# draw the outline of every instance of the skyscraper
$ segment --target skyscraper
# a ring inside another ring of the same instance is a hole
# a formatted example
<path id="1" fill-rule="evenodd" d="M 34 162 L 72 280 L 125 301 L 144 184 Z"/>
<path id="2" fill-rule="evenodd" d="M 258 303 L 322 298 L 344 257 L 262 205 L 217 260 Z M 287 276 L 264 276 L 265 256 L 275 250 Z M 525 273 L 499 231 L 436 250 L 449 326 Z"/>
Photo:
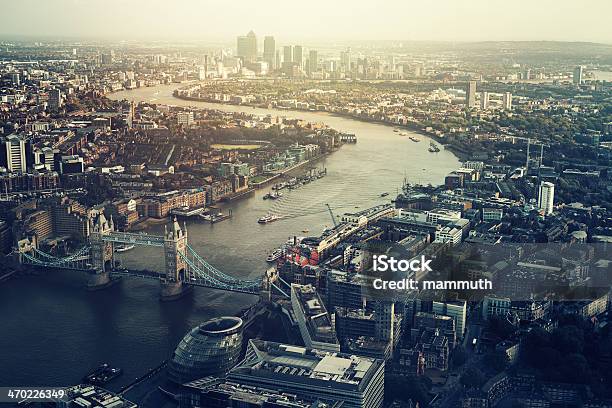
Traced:
<path id="1" fill-rule="evenodd" d="M 318 70 L 318 52 L 315 50 L 310 50 L 309 55 L 308 66 L 310 75 Z"/>
<path id="2" fill-rule="evenodd" d="M 582 84 L 583 80 L 583 67 L 579 65 L 575 67 L 573 75 L 573 83 L 577 85 L 578 85 Z"/>
<path id="3" fill-rule="evenodd" d="M 476 81 L 470 80 L 467 85 L 466 94 L 466 107 L 470 108 L 474 108 L 476 105 Z"/>
<path id="4" fill-rule="evenodd" d="M 512 94 L 509 92 L 505 92 L 503 95 L 502 101 L 502 105 L 504 110 L 511 110 L 512 108 Z"/>
<path id="5" fill-rule="evenodd" d="M 293 47 L 291 46 L 284 46 L 283 49 L 283 66 L 286 67 L 290 65 L 293 61 Z"/>
<path id="6" fill-rule="evenodd" d="M 278 67 L 276 67 L 275 55 L 276 53 L 275 40 L 273 36 L 266 36 L 264 39 L 264 45 L 263 58 L 265 62 L 267 62 L 270 69 L 274 69 Z"/>
<path id="7" fill-rule="evenodd" d="M 300 45 L 295 45 L 293 48 L 293 61 L 297 64 L 299 68 L 304 68 L 304 60 L 303 47 Z"/>
<path id="8" fill-rule="evenodd" d="M 539 190 L 538 203 L 538 207 L 545 215 L 549 215 L 553 212 L 554 194 L 554 184 L 549 182 L 541 182 Z"/>
<path id="9" fill-rule="evenodd" d="M 20 86 L 21 83 L 20 78 L 20 74 L 18 73 L 11 73 L 10 76 L 12 84 L 16 86 Z"/>
<path id="10" fill-rule="evenodd" d="M 48 105 L 50 110 L 57 111 L 62 105 L 62 98 L 61 91 L 58 89 L 53 89 L 49 91 L 48 100 Z"/>
<path id="11" fill-rule="evenodd" d="M 15 135 L 8 135 L 4 142 L 3 162 L 9 172 L 17 172 L 26 173 L 26 156 L 25 141 L 22 137 Z"/>
<path id="12" fill-rule="evenodd" d="M 280 50 L 276 50 L 275 55 L 275 61 L 274 68 L 276 69 L 280 69 L 282 65 L 281 51 Z"/>
<path id="13" fill-rule="evenodd" d="M 241 36 L 237 37 L 237 56 L 241 58 L 246 62 L 252 62 L 256 61 L 257 57 L 257 41 L 255 33 L 251 30 L 246 36 Z"/>
<path id="14" fill-rule="evenodd" d="M 489 96 L 488 92 L 484 91 L 482 92 L 481 93 L 480 102 L 480 106 L 482 110 L 484 110 L 488 109 L 489 103 Z"/>
<path id="15" fill-rule="evenodd" d="M 340 60 L 341 67 L 344 71 L 345 72 L 350 72 L 351 70 L 351 52 L 350 48 L 347 48 L 347 50 L 342 52 L 341 53 L 340 57 L 341 61 Z"/>

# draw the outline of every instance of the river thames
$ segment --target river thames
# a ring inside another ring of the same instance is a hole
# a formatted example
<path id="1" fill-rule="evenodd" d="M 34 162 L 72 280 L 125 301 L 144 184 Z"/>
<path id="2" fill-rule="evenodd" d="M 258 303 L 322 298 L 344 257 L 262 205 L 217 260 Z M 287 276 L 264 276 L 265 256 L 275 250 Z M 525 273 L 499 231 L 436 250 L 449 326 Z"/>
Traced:
<path id="1" fill-rule="evenodd" d="M 104 362 L 123 368 L 124 375 L 110 384 L 109 389 L 117 389 L 169 357 L 180 339 L 190 328 L 211 317 L 235 313 L 257 300 L 251 296 L 199 288 L 179 301 L 163 303 L 158 300 L 159 286 L 154 281 L 130 279 L 103 291 L 89 292 L 83 289 L 84 274 L 77 272 L 51 272 L 36 276 L 24 276 L 0 284 L 0 385 L 63 386 L 78 383 L 86 372 Z M 253 196 L 224 205 L 222 211 L 233 210 L 233 218 L 213 225 L 195 221 L 187 223 L 190 244 L 213 265 L 231 275 L 246 278 L 259 276 L 266 269 L 265 255 L 294 235 L 317 235 L 333 222 L 324 204 L 329 204 L 338 215 L 389 201 L 395 196 L 405 176 L 410 183 L 441 184 L 447 174 L 461 165 L 451 152 L 428 153 L 428 138 L 408 132 L 423 141 L 419 144 L 394 132 L 391 126 L 365 122 L 323 113 L 272 110 L 179 100 L 171 95 L 178 84 L 114 93 L 111 98 L 214 109 L 299 118 L 314 122 L 322 122 L 338 130 L 356 134 L 358 144 L 347 145 L 318 163 L 319 168 L 326 167 L 329 175 L 297 190 L 289 191 L 279 200 L 262 200 L 263 195 L 270 189 L 259 189 Z M 136 248 L 121 255 L 124 264 L 129 267 L 159 270 L 163 268 L 163 254 L 157 248 Z M 261 225 L 255 221 L 270 211 L 286 218 L 271 224 Z M 150 227 L 149 233 L 161 233 L 163 226 Z M 383 192 L 390 194 L 382 199 Z"/>

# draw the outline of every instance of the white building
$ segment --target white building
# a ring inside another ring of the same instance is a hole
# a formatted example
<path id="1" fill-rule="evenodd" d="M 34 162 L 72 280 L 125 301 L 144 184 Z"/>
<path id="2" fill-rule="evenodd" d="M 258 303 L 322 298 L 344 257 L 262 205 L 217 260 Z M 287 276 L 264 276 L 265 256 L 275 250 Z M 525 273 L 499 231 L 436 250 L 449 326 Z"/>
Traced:
<path id="1" fill-rule="evenodd" d="M 178 113 L 177 114 L 177 123 L 178 125 L 188 127 L 192 125 L 194 121 L 194 113 L 192 112 L 180 112 Z"/>
<path id="2" fill-rule="evenodd" d="M 436 231 L 435 238 L 434 242 L 439 243 L 449 243 L 454 246 L 458 245 L 461 241 L 462 237 L 462 230 L 458 228 L 454 227 L 450 227 L 446 226 L 448 227 L 443 227 Z"/>
<path id="3" fill-rule="evenodd" d="M 19 172 L 26 173 L 26 165 L 25 142 L 23 138 L 16 135 L 8 135 L 4 143 L 5 147 L 6 166 L 9 172 Z"/>
<path id="4" fill-rule="evenodd" d="M 484 110 L 488 109 L 489 105 L 489 93 L 485 91 L 482 91 L 480 95 L 480 106 L 482 110 Z"/>
<path id="5" fill-rule="evenodd" d="M 573 77 L 573 83 L 577 85 L 578 85 L 582 84 L 583 80 L 583 66 L 576 66 L 574 70 Z"/>
<path id="6" fill-rule="evenodd" d="M 464 332 L 466 328 L 467 309 L 467 305 L 465 301 L 459 301 L 445 302 L 433 301 L 432 306 L 432 312 L 441 315 L 448 316 L 454 319 L 455 323 L 455 327 L 457 338 L 463 338 Z"/>
<path id="7" fill-rule="evenodd" d="M 542 182 L 539 189 L 538 204 L 538 208 L 542 211 L 544 215 L 549 215 L 553 212 L 554 192 L 555 187 L 553 183 L 547 182 Z"/>
<path id="8" fill-rule="evenodd" d="M 510 92 L 506 92 L 503 94 L 502 101 L 502 105 L 504 110 L 511 110 L 512 108 L 512 95 Z"/>

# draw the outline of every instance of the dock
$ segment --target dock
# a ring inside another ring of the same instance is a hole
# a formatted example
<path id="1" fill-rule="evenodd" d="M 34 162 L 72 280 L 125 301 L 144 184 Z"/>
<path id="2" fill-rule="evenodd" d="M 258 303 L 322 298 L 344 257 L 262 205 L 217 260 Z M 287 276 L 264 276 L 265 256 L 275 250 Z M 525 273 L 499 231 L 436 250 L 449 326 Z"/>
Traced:
<path id="1" fill-rule="evenodd" d="M 206 208 L 204 207 L 197 207 L 193 208 L 185 207 L 179 207 L 181 208 L 177 208 L 170 210 L 170 214 L 173 216 L 181 217 L 186 218 L 196 216 L 203 214 L 206 210 Z"/>
<path id="2" fill-rule="evenodd" d="M 354 144 L 357 143 L 357 138 L 355 134 L 345 133 L 341 133 L 340 136 L 340 141 L 344 143 Z"/>
<path id="3" fill-rule="evenodd" d="M 204 220 L 212 224 L 232 218 L 232 209 L 229 209 L 227 214 L 224 214 L 220 212 L 215 212 L 218 210 L 214 209 L 213 208 L 212 212 L 210 211 L 206 214 L 201 214 L 200 217 Z"/>

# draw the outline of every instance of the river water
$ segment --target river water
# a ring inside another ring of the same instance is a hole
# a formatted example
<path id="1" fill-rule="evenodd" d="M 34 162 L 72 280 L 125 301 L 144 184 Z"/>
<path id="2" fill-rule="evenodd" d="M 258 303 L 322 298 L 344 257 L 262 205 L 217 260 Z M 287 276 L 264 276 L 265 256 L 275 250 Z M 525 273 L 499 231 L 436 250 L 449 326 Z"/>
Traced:
<path id="1" fill-rule="evenodd" d="M 117 389 L 168 357 L 182 336 L 192 327 L 209 318 L 237 312 L 255 301 L 255 297 L 201 288 L 179 301 L 164 303 L 158 301 L 159 285 L 150 280 L 127 279 L 115 286 L 99 292 L 88 292 L 82 288 L 84 277 L 80 272 L 50 272 L 37 276 L 20 277 L 0 285 L 0 386 L 37 385 L 61 386 L 77 383 L 86 372 L 105 361 L 123 368 L 125 374 L 108 386 Z M 356 134 L 359 143 L 345 146 L 317 164 L 328 169 L 328 175 L 297 190 L 287 191 L 281 199 L 274 201 L 261 199 L 268 189 L 257 190 L 254 196 L 224 205 L 224 211 L 232 209 L 234 218 L 212 225 L 195 221 L 187 223 L 190 244 L 213 265 L 233 276 L 248 278 L 260 275 L 266 269 L 265 255 L 293 235 L 318 234 L 333 222 L 324 204 L 329 203 L 337 215 L 389 201 L 396 193 L 405 176 L 409 182 L 440 184 L 449 172 L 460 166 L 454 154 L 443 150 L 437 154 L 428 153 L 428 140 L 422 136 L 410 134 L 423 140 L 420 144 L 396 134 L 390 126 L 359 121 L 323 113 L 278 111 L 179 100 L 171 96 L 176 84 L 116 93 L 111 98 L 218 109 L 300 118 L 315 122 L 323 122 L 338 130 Z M 127 267 L 163 270 L 162 251 L 153 248 L 136 248 L 120 255 Z M 257 224 L 257 218 L 269 212 L 283 215 L 285 219 L 266 225 Z M 160 233 L 164 226 L 153 226 L 148 232 Z M 382 192 L 389 192 L 389 197 L 380 198 Z"/>

